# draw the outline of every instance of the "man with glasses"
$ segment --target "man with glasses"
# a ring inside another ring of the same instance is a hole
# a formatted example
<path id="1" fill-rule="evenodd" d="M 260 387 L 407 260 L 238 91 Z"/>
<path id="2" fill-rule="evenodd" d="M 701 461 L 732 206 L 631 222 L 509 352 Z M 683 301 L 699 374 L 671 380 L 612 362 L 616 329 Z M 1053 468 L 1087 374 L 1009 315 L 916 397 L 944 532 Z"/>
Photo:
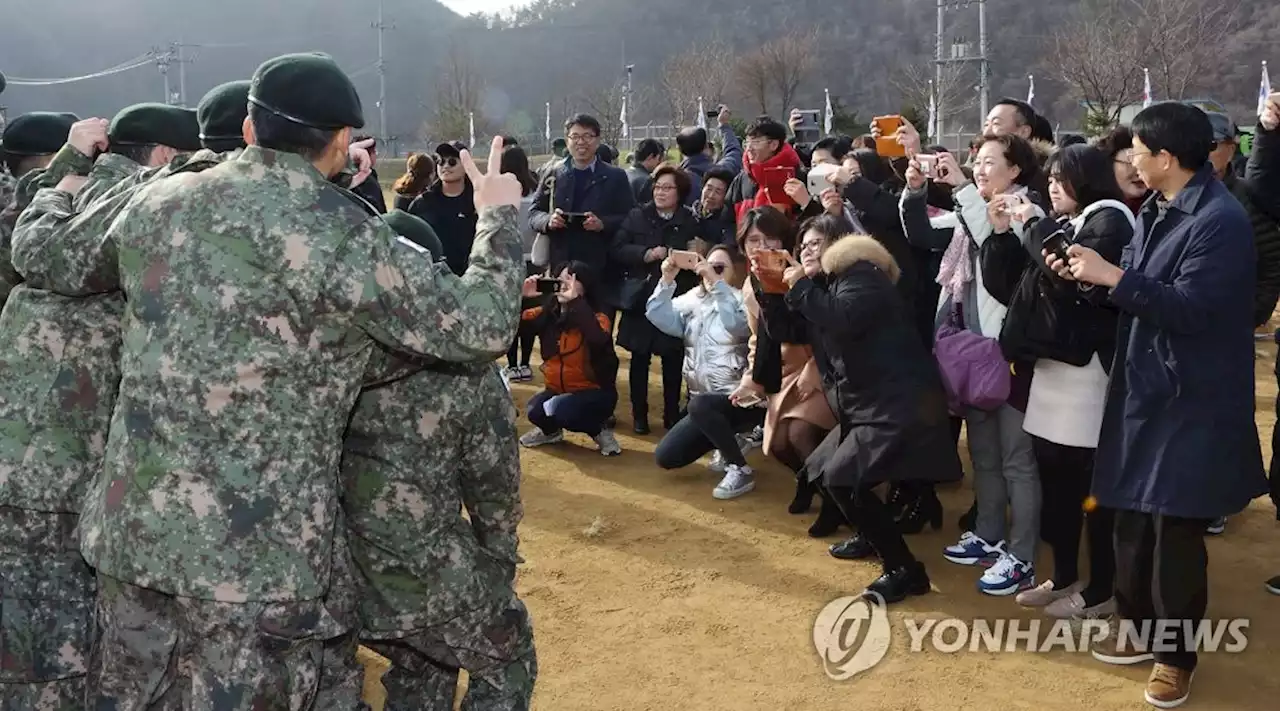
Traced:
<path id="1" fill-rule="evenodd" d="M 439 180 L 411 203 L 408 211 L 427 222 L 439 238 L 447 264 L 455 274 L 461 276 L 467 269 L 469 257 L 474 240 L 478 216 L 474 205 L 473 190 L 460 161 L 461 151 L 468 149 L 463 142 L 456 141 L 438 144 L 434 152 Z"/>
<path id="2" fill-rule="evenodd" d="M 570 118 L 565 125 L 569 155 L 565 163 L 540 182 L 530 214 L 530 223 L 533 231 L 548 235 L 550 243 L 550 265 L 559 265 L 569 261 L 582 261 L 600 273 L 604 270 L 613 237 L 635 202 L 626 172 L 597 159 L 601 129 L 600 123 L 592 116 L 581 114 Z"/>

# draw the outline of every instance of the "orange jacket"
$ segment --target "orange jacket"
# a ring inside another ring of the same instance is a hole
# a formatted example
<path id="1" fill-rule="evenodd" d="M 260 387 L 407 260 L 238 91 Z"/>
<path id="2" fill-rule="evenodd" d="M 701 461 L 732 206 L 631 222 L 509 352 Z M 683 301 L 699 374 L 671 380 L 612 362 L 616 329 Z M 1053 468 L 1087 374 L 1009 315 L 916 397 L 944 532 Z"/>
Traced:
<path id="1" fill-rule="evenodd" d="M 559 394 L 614 387 L 613 378 L 604 373 L 599 373 L 592 355 L 592 340 L 599 341 L 603 338 L 608 343 L 600 342 L 595 344 L 601 351 L 607 344 L 608 352 L 612 353 L 611 321 L 604 313 L 594 313 L 595 322 L 600 331 L 591 335 L 592 339 L 584 338 L 583 329 L 574 325 L 572 316 L 564 324 L 551 323 L 541 330 L 542 347 L 544 358 L 540 367 L 547 390 Z M 544 318 L 544 307 L 535 307 L 522 312 L 522 321 L 534 321 Z M 554 340 L 557 346 L 553 352 L 548 347 L 548 340 Z M 590 317 L 590 312 L 584 307 L 585 314 L 580 313 L 575 315 Z M 616 360 L 613 373 L 616 378 Z M 600 382 L 606 378 L 610 382 Z"/>

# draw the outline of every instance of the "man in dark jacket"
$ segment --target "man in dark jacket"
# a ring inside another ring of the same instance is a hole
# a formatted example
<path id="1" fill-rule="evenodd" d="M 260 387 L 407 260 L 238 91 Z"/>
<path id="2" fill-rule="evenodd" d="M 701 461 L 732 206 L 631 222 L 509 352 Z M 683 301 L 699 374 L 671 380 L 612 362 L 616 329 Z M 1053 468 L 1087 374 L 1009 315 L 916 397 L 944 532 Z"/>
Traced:
<path id="1" fill-rule="evenodd" d="M 736 245 L 736 221 L 732 208 L 726 204 L 726 197 L 730 186 L 735 179 L 735 175 L 725 168 L 715 167 L 704 174 L 700 197 L 694 205 L 694 211 L 700 222 L 702 236 L 711 244 Z"/>
<path id="2" fill-rule="evenodd" d="M 1208 116 L 1195 107 L 1169 101 L 1146 108 L 1132 121 L 1134 166 L 1154 193 L 1141 209 L 1134 235 L 1118 267 L 1078 244 L 1069 248 L 1070 266 L 1059 273 L 1110 292 L 1110 299 L 1120 312 L 1115 358 L 1112 366 L 1093 483 L 1097 506 L 1115 509 L 1116 598 L 1121 624 L 1092 650 L 1095 658 L 1108 663 L 1132 664 L 1154 658 L 1156 663 L 1145 690 L 1148 703 L 1169 709 L 1187 699 L 1197 656 L 1192 626 L 1205 618 L 1208 594 L 1205 528 L 1212 519 L 1236 513 L 1267 489 L 1254 417 L 1253 332 L 1255 249 L 1247 213 L 1214 175 L 1208 157 L 1214 141 Z"/>
<path id="3" fill-rule="evenodd" d="M 530 214 L 530 225 L 533 231 L 548 235 L 550 243 L 550 264 L 555 265 L 572 260 L 582 261 L 603 274 L 613 236 L 635 204 L 626 172 L 596 159 L 601 131 L 599 121 L 589 115 L 577 115 L 568 120 L 565 127 L 570 154 L 564 164 L 540 182 Z"/>
<path id="4" fill-rule="evenodd" d="M 665 160 L 666 148 L 660 141 L 651 138 L 642 140 L 637 146 L 631 164 L 626 170 L 631 188 L 636 204 L 642 205 L 652 201 L 652 172 Z"/>
<path id="5" fill-rule="evenodd" d="M 700 194 L 702 181 L 708 172 L 715 168 L 726 170 L 734 177 L 741 172 L 743 165 L 743 147 L 730 124 L 731 114 L 727 107 L 721 106 L 718 112 L 717 120 L 722 142 L 722 152 L 719 161 L 715 157 L 715 144 L 710 140 L 706 128 L 694 127 L 683 129 L 675 140 L 683 158 L 680 167 L 690 174 L 693 184 L 689 199 L 696 200 Z"/>
<path id="6" fill-rule="evenodd" d="M 408 212 L 426 221 L 436 233 L 451 271 L 460 276 L 466 272 L 474 240 L 478 216 L 474 205 L 473 188 L 460 162 L 460 151 L 467 149 L 464 143 L 457 141 L 438 145 L 434 151 L 439 180 L 411 203 Z"/>

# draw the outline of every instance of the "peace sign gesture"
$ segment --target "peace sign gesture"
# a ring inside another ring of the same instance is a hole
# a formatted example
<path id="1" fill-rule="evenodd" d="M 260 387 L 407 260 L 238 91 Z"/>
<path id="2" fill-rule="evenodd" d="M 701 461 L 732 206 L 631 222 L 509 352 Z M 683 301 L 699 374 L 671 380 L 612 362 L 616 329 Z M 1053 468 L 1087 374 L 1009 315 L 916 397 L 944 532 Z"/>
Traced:
<path id="1" fill-rule="evenodd" d="M 783 280 L 787 283 L 788 287 L 794 287 L 801 279 L 806 277 L 806 273 L 804 268 L 794 257 L 790 252 L 787 252 L 787 259 L 788 265 L 783 274 Z"/>
<path id="2" fill-rule="evenodd" d="M 503 140 L 501 136 L 494 136 L 485 174 L 481 172 L 467 149 L 460 152 L 460 162 L 473 185 L 475 209 L 479 211 L 487 207 L 519 206 L 522 198 L 522 187 L 514 175 L 500 173 L 500 160 L 503 149 Z"/>

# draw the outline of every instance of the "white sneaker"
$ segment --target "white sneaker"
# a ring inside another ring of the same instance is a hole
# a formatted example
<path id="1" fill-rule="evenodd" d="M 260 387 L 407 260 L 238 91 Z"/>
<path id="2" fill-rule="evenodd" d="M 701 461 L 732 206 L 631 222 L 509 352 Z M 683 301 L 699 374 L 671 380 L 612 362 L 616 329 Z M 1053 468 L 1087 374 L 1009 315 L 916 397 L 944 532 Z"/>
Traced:
<path id="1" fill-rule="evenodd" d="M 548 434 L 544 432 L 539 428 L 536 427 L 519 438 L 519 444 L 527 448 L 534 448 L 546 445 L 557 444 L 564 441 L 564 434 L 562 430 L 552 434 Z"/>
<path id="2" fill-rule="evenodd" d="M 719 450 L 715 450 L 712 455 L 708 468 L 710 470 L 717 473 L 724 473 L 726 469 L 726 463 L 721 452 Z"/>
<path id="3" fill-rule="evenodd" d="M 533 371 L 529 365 L 523 365 L 518 367 L 516 375 L 516 379 L 521 382 L 530 382 L 533 378 Z"/>
<path id="4" fill-rule="evenodd" d="M 748 493 L 754 489 L 754 471 L 749 467 L 741 467 L 728 463 L 725 475 L 713 491 L 714 498 L 721 500 L 727 500 L 736 498 Z"/>
<path id="5" fill-rule="evenodd" d="M 519 374 L 519 370 L 518 366 L 510 366 L 503 368 L 503 376 L 510 382 L 518 379 Z"/>
<path id="6" fill-rule="evenodd" d="M 622 450 L 613 431 L 608 429 L 604 429 L 597 435 L 593 439 L 598 446 L 601 454 L 608 457 L 621 455 Z"/>
<path id="7" fill-rule="evenodd" d="M 1013 554 L 1006 552 L 995 563 L 991 568 L 987 569 L 977 584 L 979 591 L 989 595 L 998 596 L 1012 595 L 1035 585 L 1034 565 L 1022 561 Z"/>

